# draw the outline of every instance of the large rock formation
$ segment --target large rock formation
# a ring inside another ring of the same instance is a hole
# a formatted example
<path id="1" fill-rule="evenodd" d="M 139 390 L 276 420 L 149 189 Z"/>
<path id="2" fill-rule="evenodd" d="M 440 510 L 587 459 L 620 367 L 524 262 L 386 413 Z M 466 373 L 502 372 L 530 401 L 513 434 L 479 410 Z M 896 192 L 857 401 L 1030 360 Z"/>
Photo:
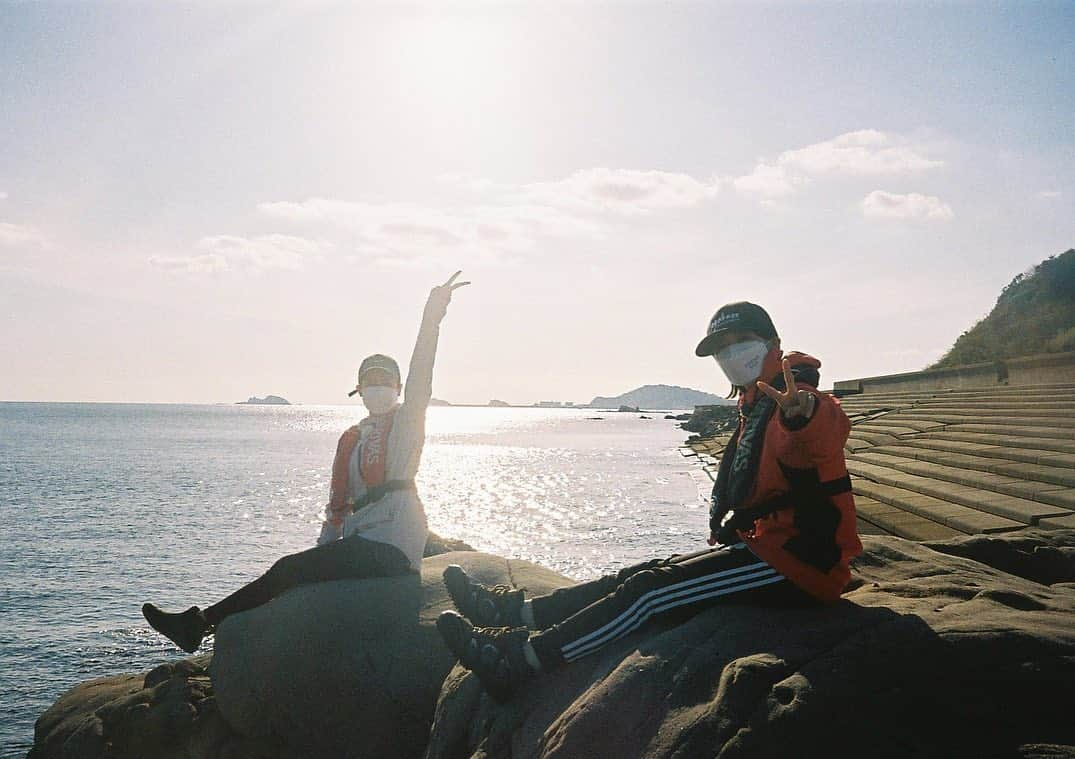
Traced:
<path id="1" fill-rule="evenodd" d="M 443 567 L 455 561 L 486 583 L 508 582 L 538 595 L 569 581 L 532 564 L 475 553 L 454 553 L 425 560 L 421 577 L 327 583 L 298 589 L 257 610 L 234 616 L 220 626 L 213 663 L 206 656 L 161 666 L 144 676 L 125 675 L 84 683 L 66 694 L 37 721 L 32 758 L 181 757 L 192 759 L 292 759 L 315 756 L 350 757 L 483 757 L 632 757 L 991 756 L 1075 756 L 1075 723 L 1069 712 L 1075 697 L 1075 531 L 1024 531 L 1005 537 L 978 537 L 926 546 L 895 538 L 866 538 L 867 550 L 856 562 L 853 588 L 839 604 L 819 609 L 769 609 L 735 605 L 711 608 L 678 625 L 666 619 L 592 656 L 543 676 L 507 705 L 497 705 L 484 695 L 475 678 L 453 664 L 433 630 L 433 619 L 450 604 L 439 580 Z"/>
<path id="2" fill-rule="evenodd" d="M 425 748 L 435 704 L 443 679 L 454 663 L 433 625 L 438 613 L 452 606 L 440 578 L 445 565 L 458 562 L 479 579 L 490 584 L 513 583 L 542 594 L 571 581 L 534 564 L 468 551 L 445 554 L 424 560 L 421 576 L 326 582 L 295 589 L 259 608 L 229 618 L 217 629 L 213 658 L 203 657 L 160 666 L 147 675 L 125 675 L 83 683 L 62 696 L 37 722 L 32 759 L 64 759 L 172 757 L 190 759 L 296 759 L 303 757 L 418 757 Z"/>
<path id="3" fill-rule="evenodd" d="M 554 757 L 736 757 L 1075 756 L 1075 723 L 1070 714 L 1075 689 L 1075 531 L 1030 531 L 1010 538 L 970 539 L 928 547 L 896 538 L 867 538 L 867 551 L 856 561 L 854 589 L 836 606 L 814 609 L 772 609 L 744 606 L 713 607 L 678 627 L 644 630 L 594 655 L 537 679 L 509 704 L 499 706 L 482 693 L 475 678 L 457 667 L 445 682 L 426 759 Z M 965 558 L 961 554 L 1018 571 L 1023 577 Z"/>

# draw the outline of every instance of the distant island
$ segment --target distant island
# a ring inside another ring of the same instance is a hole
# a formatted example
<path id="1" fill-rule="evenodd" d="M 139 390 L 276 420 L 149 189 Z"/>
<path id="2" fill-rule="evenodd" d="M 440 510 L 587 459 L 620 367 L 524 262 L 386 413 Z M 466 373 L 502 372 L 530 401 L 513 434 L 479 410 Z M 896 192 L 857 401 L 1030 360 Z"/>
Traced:
<path id="1" fill-rule="evenodd" d="M 239 402 L 235 405 L 291 405 L 289 401 L 283 397 L 272 395 L 268 395 L 263 398 L 259 398 L 255 396 L 250 397 L 245 401 Z"/>
<path id="2" fill-rule="evenodd" d="M 609 408 L 629 407 L 633 409 L 691 409 L 695 406 L 725 404 L 733 402 L 712 394 L 684 387 L 664 385 L 646 385 L 614 397 L 595 397 L 588 406 L 592 407 Z"/>

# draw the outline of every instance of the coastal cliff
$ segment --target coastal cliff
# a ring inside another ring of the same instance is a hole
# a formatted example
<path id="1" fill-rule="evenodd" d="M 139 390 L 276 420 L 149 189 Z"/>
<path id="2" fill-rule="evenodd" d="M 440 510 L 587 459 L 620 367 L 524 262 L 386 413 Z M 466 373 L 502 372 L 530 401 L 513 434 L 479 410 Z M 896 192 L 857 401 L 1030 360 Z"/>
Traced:
<path id="1" fill-rule="evenodd" d="M 432 620 L 450 605 L 439 576 L 448 563 L 461 563 L 485 583 L 504 582 L 538 595 L 571 581 L 533 564 L 470 551 L 426 558 L 421 577 L 346 581 L 299 588 L 260 608 L 227 620 L 218 632 L 215 655 L 163 665 L 145 675 L 122 675 L 82 684 L 63 695 L 37 722 L 31 759 L 111 757 L 284 758 L 305 756 L 494 757 L 615 757 L 777 756 L 793 744 L 796 756 L 995 756 L 1075 756 L 1075 728 L 1067 711 L 1075 693 L 1075 530 L 1028 531 L 926 544 L 890 537 L 866 537 L 849 593 L 836 605 L 812 609 L 769 609 L 728 604 L 707 609 L 690 619 L 653 624 L 592 656 L 537 679 L 511 702 L 500 706 L 484 695 L 473 676 L 456 666 L 436 638 Z"/>

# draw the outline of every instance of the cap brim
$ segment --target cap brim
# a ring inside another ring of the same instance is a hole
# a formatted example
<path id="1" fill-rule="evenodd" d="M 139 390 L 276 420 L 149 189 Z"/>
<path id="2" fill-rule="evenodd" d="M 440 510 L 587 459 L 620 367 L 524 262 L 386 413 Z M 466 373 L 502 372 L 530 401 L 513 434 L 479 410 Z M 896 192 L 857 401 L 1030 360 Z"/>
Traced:
<path id="1" fill-rule="evenodd" d="M 721 330 L 707 335 L 696 347 L 695 352 L 696 356 L 701 357 L 712 356 L 717 352 L 714 348 L 714 346 L 727 330 Z"/>

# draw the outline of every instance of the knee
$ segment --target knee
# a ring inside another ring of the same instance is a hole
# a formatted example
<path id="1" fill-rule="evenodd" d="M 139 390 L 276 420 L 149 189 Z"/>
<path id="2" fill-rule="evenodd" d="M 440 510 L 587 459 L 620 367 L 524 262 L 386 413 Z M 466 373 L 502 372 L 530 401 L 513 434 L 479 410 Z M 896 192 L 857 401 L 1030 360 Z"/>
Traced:
<path id="1" fill-rule="evenodd" d="M 617 590 L 617 594 L 633 599 L 637 599 L 649 592 L 664 585 L 663 576 L 660 572 L 650 569 L 646 569 L 634 573 L 621 584 Z"/>
<path id="2" fill-rule="evenodd" d="M 271 581 L 278 581 L 290 575 L 295 570 L 296 560 L 293 555 L 287 555 L 277 560 L 266 573 L 265 577 Z"/>

